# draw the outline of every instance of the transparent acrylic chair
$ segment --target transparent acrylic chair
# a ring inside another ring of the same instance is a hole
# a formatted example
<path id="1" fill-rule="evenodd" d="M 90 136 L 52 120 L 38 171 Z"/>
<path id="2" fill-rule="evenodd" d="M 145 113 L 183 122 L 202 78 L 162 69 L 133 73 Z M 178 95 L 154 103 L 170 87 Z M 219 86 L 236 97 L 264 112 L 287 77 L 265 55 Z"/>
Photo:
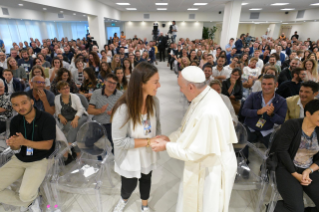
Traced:
<path id="1" fill-rule="evenodd" d="M 246 197 L 247 197 L 247 201 L 252 201 L 253 205 L 254 211 L 258 212 L 262 211 L 259 203 L 263 201 L 259 199 L 263 196 L 259 195 L 265 181 L 261 174 L 260 168 L 263 163 L 265 157 L 264 153 L 260 150 L 254 145 L 247 140 L 248 138 L 247 132 L 245 127 L 242 123 L 238 122 L 238 123 L 234 125 L 235 130 L 237 135 L 238 143 L 233 145 L 237 156 L 238 167 L 237 168 L 237 173 L 234 185 L 233 190 L 244 192 Z M 250 150 L 250 159 L 251 163 L 247 164 L 243 151 L 246 146 L 248 146 Z"/>
<path id="2" fill-rule="evenodd" d="M 46 172 L 46 175 L 40 187 L 39 188 L 39 194 L 41 197 L 41 203 L 44 207 L 45 206 L 49 205 L 53 207 L 54 202 L 53 199 L 52 191 L 50 188 L 50 184 L 53 173 L 54 163 L 54 159 L 59 153 L 62 149 L 65 149 L 66 145 L 64 141 L 56 141 L 55 143 L 55 147 L 54 151 L 48 158 L 48 164 Z M 11 148 L 10 150 L 10 146 L 5 152 L 1 153 L 1 157 L 2 155 L 4 159 L 5 157 L 7 162 L 10 160 L 13 154 Z M 10 189 L 15 191 L 18 192 L 21 185 L 21 179 L 20 179 L 11 185 L 10 184 Z M 17 207 L 9 205 L 2 204 L 2 205 L 5 210 L 6 211 L 10 210 L 14 211 Z"/>
<path id="3" fill-rule="evenodd" d="M 81 154 L 74 164 L 70 163 L 69 167 L 64 165 L 63 156 L 69 149 L 67 148 L 58 155 L 55 161 L 54 168 L 54 176 L 52 179 L 51 185 L 56 203 L 61 211 L 67 210 L 68 205 L 67 200 L 75 199 L 77 195 L 82 195 L 83 199 L 81 203 L 86 203 L 92 207 L 92 205 L 97 205 L 97 210 L 101 212 L 103 211 L 102 206 L 100 189 L 103 183 L 103 187 L 108 183 L 110 188 L 114 187 L 111 178 L 111 170 L 114 160 L 111 143 L 107 138 L 105 128 L 100 124 L 96 122 L 88 122 L 83 124 L 79 130 L 77 136 L 77 141 L 72 144 L 73 147 L 77 147 L 81 150 Z M 108 182 L 103 181 L 101 179 L 107 175 Z M 92 202 L 90 197 L 94 197 Z"/>

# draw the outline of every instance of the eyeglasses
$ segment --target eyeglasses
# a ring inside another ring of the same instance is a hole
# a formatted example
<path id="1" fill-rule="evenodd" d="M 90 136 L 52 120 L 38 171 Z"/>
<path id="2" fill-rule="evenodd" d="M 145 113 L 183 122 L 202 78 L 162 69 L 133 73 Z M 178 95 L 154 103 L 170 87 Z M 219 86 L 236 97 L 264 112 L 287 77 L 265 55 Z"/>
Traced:
<path id="1" fill-rule="evenodd" d="M 107 81 L 109 83 L 113 85 L 117 85 L 119 83 L 115 82 Z"/>
<path id="2" fill-rule="evenodd" d="M 60 89 L 63 90 L 67 90 L 71 88 L 68 86 Z"/>
<path id="3" fill-rule="evenodd" d="M 41 81 L 35 81 L 33 82 L 37 84 L 41 84 L 45 85 L 45 82 Z"/>

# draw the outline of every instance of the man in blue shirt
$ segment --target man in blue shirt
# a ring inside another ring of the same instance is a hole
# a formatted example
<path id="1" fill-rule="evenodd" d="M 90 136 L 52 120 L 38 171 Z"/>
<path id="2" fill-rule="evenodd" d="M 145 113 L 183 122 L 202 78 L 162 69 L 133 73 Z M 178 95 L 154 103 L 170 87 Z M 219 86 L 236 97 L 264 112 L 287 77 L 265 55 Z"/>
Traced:
<path id="1" fill-rule="evenodd" d="M 4 51 L 5 47 L 3 40 L 0 39 L 0 50 L 3 51 Z"/>
<path id="2" fill-rule="evenodd" d="M 259 44 L 260 43 L 255 42 L 252 47 L 250 47 L 249 55 L 252 57 L 253 57 L 253 55 L 256 49 L 257 51 Z"/>
<path id="3" fill-rule="evenodd" d="M 241 34 L 240 38 L 235 42 L 235 45 L 237 50 L 236 54 L 242 54 L 243 42 L 245 35 L 246 34 Z"/>
<path id="4" fill-rule="evenodd" d="M 235 48 L 234 42 L 234 38 L 231 38 L 228 44 L 226 44 L 225 48 L 226 50 L 226 54 L 230 54 L 232 49 Z"/>

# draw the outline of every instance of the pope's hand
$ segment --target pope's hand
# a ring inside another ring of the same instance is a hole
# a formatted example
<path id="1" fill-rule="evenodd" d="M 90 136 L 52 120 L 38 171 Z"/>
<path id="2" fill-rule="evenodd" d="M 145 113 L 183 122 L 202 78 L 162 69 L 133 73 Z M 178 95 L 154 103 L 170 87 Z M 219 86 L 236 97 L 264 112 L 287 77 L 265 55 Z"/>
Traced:
<path id="1" fill-rule="evenodd" d="M 165 151 L 166 149 L 166 143 L 169 142 L 163 139 L 159 138 L 154 141 L 156 142 L 152 142 L 151 145 L 152 150 L 156 152 Z"/>
<path id="2" fill-rule="evenodd" d="M 166 141 L 170 141 L 169 137 L 168 137 L 164 135 L 159 135 L 157 136 L 156 137 L 156 138 L 165 140 Z"/>

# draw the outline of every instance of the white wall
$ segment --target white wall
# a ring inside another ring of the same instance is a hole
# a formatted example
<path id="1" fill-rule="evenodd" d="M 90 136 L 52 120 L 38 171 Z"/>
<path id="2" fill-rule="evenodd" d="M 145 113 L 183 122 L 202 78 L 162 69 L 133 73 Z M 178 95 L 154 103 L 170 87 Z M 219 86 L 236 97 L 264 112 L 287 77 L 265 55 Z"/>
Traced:
<path id="1" fill-rule="evenodd" d="M 152 34 L 153 24 L 155 22 L 125 22 L 124 25 L 123 29 L 127 38 L 133 38 L 135 34 L 136 35 L 140 38 L 144 38 L 145 37 L 149 40 L 153 39 L 152 38 Z M 180 37 L 192 39 L 198 39 L 202 38 L 202 36 L 203 22 L 180 22 L 176 21 L 176 24 L 178 28 L 177 37 L 178 40 Z M 160 32 L 167 34 L 169 27 L 171 24 L 171 22 L 157 22 L 159 27 Z M 162 24 L 166 24 L 165 28 L 162 27 Z"/>
<path id="2" fill-rule="evenodd" d="M 311 41 L 317 41 L 319 38 L 319 22 L 304 22 L 306 23 L 298 24 L 291 24 L 289 25 L 285 24 L 285 26 L 291 26 L 291 33 L 288 37 L 290 38 L 294 33 L 296 31 L 297 31 L 299 36 L 299 40 L 305 41 L 308 37 L 309 39 L 310 37 Z"/>
<path id="3" fill-rule="evenodd" d="M 237 37 L 238 39 L 242 33 L 246 34 L 247 32 L 250 33 L 251 36 L 255 37 L 259 37 L 259 38 L 263 35 L 264 35 L 267 30 L 268 27 L 269 29 L 269 24 L 247 24 L 241 23 L 239 25 Z M 255 27 L 254 33 L 251 33 L 250 30 L 252 26 L 256 26 Z"/>

